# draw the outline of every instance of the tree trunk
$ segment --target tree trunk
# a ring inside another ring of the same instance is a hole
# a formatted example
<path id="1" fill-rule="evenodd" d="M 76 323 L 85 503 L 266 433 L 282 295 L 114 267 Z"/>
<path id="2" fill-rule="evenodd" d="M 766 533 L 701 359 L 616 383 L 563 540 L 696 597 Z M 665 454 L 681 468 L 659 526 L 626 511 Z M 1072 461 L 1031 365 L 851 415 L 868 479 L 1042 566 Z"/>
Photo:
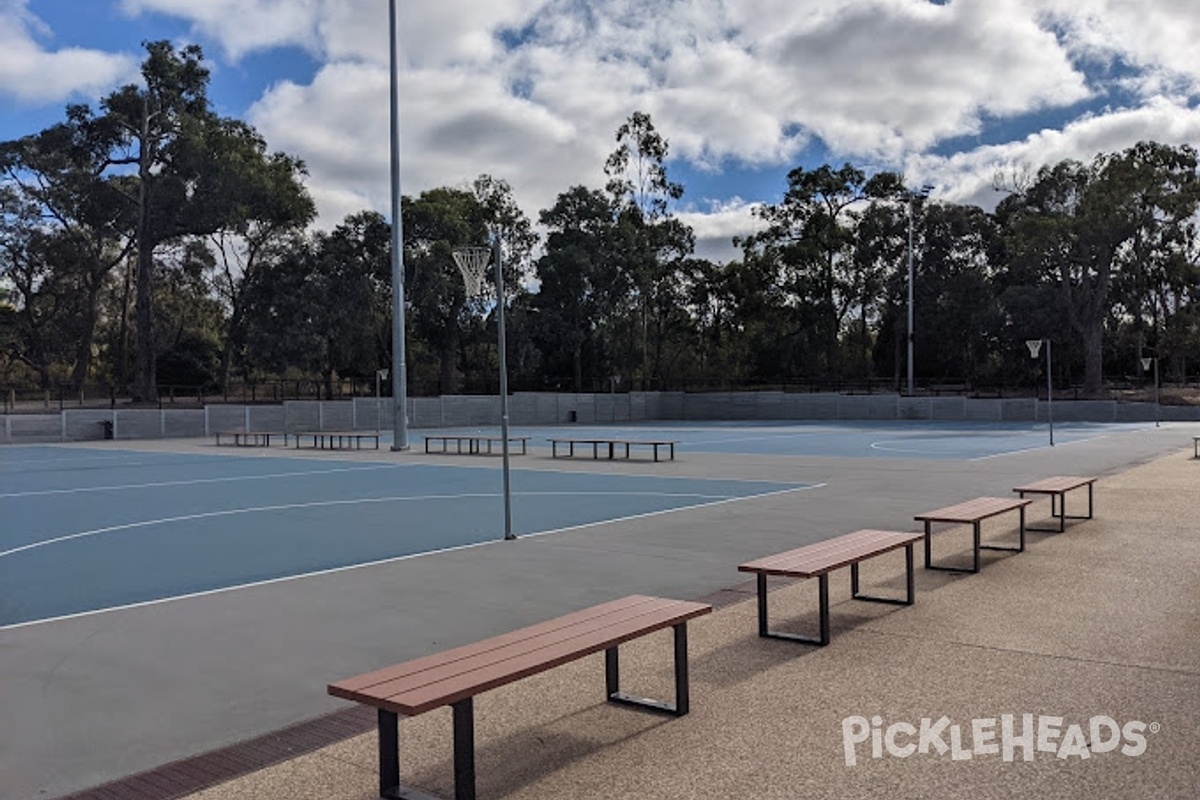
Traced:
<path id="1" fill-rule="evenodd" d="M 459 390 L 459 386 L 457 364 L 460 338 L 456 324 L 448 331 L 441 350 L 439 361 L 439 375 L 440 393 L 445 394 L 456 394 Z"/>
<path id="2" fill-rule="evenodd" d="M 97 309 L 102 277 L 88 288 L 88 296 L 84 310 L 85 315 L 76 348 L 75 362 L 70 380 L 72 388 L 77 391 L 83 388 L 90 370 L 92 351 L 98 314 Z"/>
<path id="3" fill-rule="evenodd" d="M 139 177 L 137 219 L 137 270 L 135 324 L 137 332 L 133 393 L 135 401 L 148 402 L 157 401 L 156 350 L 153 323 L 153 244 L 150 240 L 148 204 L 148 183 L 151 179 L 152 151 L 148 143 L 149 135 L 150 114 L 147 108 L 143 113 L 142 126 L 141 151 L 139 157 Z"/>
<path id="4" fill-rule="evenodd" d="M 1090 323 L 1082 333 L 1082 341 L 1084 349 L 1085 371 L 1083 390 L 1085 397 L 1096 397 L 1101 394 L 1103 383 L 1102 369 L 1103 361 L 1103 320 L 1097 320 Z"/>
<path id="5" fill-rule="evenodd" d="M 572 352 L 572 362 L 573 366 L 572 377 L 573 390 L 577 393 L 582 393 L 582 347 L 580 343 L 576 343 Z"/>

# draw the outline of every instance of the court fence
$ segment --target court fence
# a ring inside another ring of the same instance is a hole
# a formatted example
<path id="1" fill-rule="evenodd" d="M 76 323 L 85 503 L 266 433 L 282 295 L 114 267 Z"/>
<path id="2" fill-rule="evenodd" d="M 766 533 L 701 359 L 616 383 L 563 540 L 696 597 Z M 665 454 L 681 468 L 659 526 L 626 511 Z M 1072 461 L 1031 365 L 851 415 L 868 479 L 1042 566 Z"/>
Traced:
<path id="1" fill-rule="evenodd" d="M 514 393 L 508 401 L 511 425 L 605 424 L 653 421 L 798 421 L 909 420 L 1004 422 L 1047 422 L 1051 410 L 1045 401 L 1033 398 L 987 399 L 960 397 L 909 397 L 892 395 L 798 394 L 779 392 L 685 393 L 681 392 L 634 392 L 622 394 L 598 393 Z M 0 444 L 116 439 L 127 440 L 203 437 L 230 430 L 272 431 L 393 430 L 391 398 L 356 398 L 338 401 L 287 401 L 278 405 L 209 405 L 199 409 L 65 409 L 56 413 L 0 415 Z M 408 399 L 409 428 L 422 429 L 498 426 L 501 420 L 498 396 L 454 396 Z M 1163 406 L 1142 402 L 1054 400 L 1052 411 L 1055 422 L 1109 422 L 1200 421 L 1200 406 Z"/>

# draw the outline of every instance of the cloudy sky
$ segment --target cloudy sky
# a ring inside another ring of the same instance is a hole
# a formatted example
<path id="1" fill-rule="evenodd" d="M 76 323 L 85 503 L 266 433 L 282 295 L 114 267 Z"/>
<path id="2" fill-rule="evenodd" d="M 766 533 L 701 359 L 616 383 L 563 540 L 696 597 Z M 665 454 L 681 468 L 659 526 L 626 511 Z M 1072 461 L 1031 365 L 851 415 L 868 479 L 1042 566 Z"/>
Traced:
<path id="1" fill-rule="evenodd" d="M 1123 148 L 1143 139 L 1200 145 L 1200 3 L 1190 0 L 397 0 L 401 54 L 402 182 L 406 195 L 437 186 L 461 186 L 484 171 L 510 182 L 531 218 L 571 185 L 603 186 L 602 167 L 617 128 L 633 111 L 647 111 L 672 147 L 668 173 L 687 190 L 677 210 L 695 228 L 704 255 L 722 260 L 735 256 L 728 239 L 752 226 L 751 206 L 780 198 L 789 168 L 849 161 L 866 170 L 899 169 L 912 185 L 933 184 L 937 199 L 994 205 L 993 175 Z M 388 0 L 0 0 L 0 139 L 15 138 L 62 119 L 65 102 L 93 101 L 136 75 L 145 39 L 202 44 L 213 72 L 210 95 L 220 113 L 249 120 L 275 148 L 304 158 L 325 227 L 364 207 L 388 209 Z"/>

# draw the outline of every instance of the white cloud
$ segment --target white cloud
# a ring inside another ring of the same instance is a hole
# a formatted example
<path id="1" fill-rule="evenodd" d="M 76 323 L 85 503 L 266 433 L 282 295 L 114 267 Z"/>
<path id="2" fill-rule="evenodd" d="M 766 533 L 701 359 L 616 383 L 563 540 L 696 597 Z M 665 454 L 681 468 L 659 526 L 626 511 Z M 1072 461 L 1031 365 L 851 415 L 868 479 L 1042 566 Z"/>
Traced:
<path id="1" fill-rule="evenodd" d="M 929 180 L 937 185 L 937 198 L 949 201 L 974 204 L 990 210 L 1005 194 L 992 189 L 993 178 L 998 174 L 1003 176 L 1022 175 L 1032 177 L 1040 167 L 1055 164 L 1067 159 L 1089 162 L 1099 153 L 1119 152 L 1141 141 L 1152 140 L 1171 145 L 1193 144 L 1200 141 L 1200 110 L 1166 98 L 1157 98 L 1138 108 L 1124 109 L 1082 118 L 1059 129 L 1040 130 L 1019 141 L 979 148 L 944 158 L 925 156 L 915 158 L 910 162 L 911 172 L 919 177 L 918 182 Z"/>
<path id="2" fill-rule="evenodd" d="M 301 46 L 318 53 L 322 47 L 317 27 L 322 9 L 326 4 L 323 0 L 203 0 L 122 0 L 121 5 L 127 14 L 135 15 L 151 11 L 191 20 L 198 33 L 219 41 L 227 54 L 236 59 L 252 51 L 281 46 Z"/>
<path id="3" fill-rule="evenodd" d="M 572 184 L 599 186 L 616 127 L 635 109 L 649 112 L 677 158 L 717 173 L 742 167 L 779 168 L 780 182 L 808 146 L 819 139 L 830 160 L 904 168 L 912 182 L 933 181 L 946 199 L 995 203 L 989 184 L 995 169 L 1018 161 L 1035 167 L 1066 157 L 1084 158 L 1145 139 L 1196 141 L 1194 97 L 1200 89 L 1200 12 L 1190 0 L 956 0 L 942 5 L 914 0 L 479 0 L 397 1 L 401 28 L 404 191 L 410 195 L 438 185 L 462 185 L 484 171 L 509 181 L 531 218 Z M 304 47 L 324 63 L 309 85 L 286 83 L 272 87 L 247 114 L 273 145 L 306 159 L 321 213 L 339 218 L 361 206 L 388 209 L 388 3 L 373 0 L 122 0 L 129 12 L 160 11 L 188 19 L 232 57 L 281 45 Z M 1016 126 L 1045 112 L 1076 113 L 1090 111 L 1070 125 L 947 157 L 924 155 L 945 140 L 992 134 L 998 120 Z M 754 225 L 746 203 L 687 213 L 706 249 Z M 1105 110 L 1105 101 L 1130 107 Z"/>
<path id="4" fill-rule="evenodd" d="M 1119 0 L 1044 0 L 1042 6 L 1046 17 L 1062 29 L 1064 46 L 1077 57 L 1114 65 L 1119 62 L 1138 71 L 1133 83 L 1143 85 L 1151 95 L 1170 87 L 1192 94 L 1200 92 L 1200 50 L 1195 46 L 1200 37 L 1200 7 L 1192 0 L 1140 0 L 1136 4 Z"/>
<path id="5" fill-rule="evenodd" d="M 696 256 L 720 263 L 740 259 L 743 253 L 731 243 L 734 237 L 743 237 L 766 228 L 764 221 L 754 216 L 754 209 L 760 204 L 748 203 L 737 196 L 728 201 L 712 204 L 710 208 L 700 211 L 689 211 L 678 214 L 681 221 L 693 228 L 696 242 Z"/>
<path id="6" fill-rule="evenodd" d="M 45 104 L 64 101 L 74 97 L 92 97 L 136 77 L 139 63 L 135 56 L 80 48 L 45 49 L 38 39 L 51 39 L 49 29 L 27 9 L 27 0 L 10 0 L 0 6 L 0 93 L 11 95 L 24 103 Z"/>

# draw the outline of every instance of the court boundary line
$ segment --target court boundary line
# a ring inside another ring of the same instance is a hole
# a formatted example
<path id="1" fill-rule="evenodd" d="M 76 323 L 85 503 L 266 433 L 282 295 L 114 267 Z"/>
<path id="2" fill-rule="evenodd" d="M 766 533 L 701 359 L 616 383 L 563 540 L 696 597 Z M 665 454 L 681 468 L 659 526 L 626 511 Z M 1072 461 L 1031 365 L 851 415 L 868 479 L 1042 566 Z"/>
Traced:
<path id="1" fill-rule="evenodd" d="M 504 539 L 491 539 L 486 541 L 453 546 L 338 567 L 190 593 L 91 610 L 0 626 L 0 632 L 15 630 L 46 624 L 69 621 L 104 614 L 217 595 L 245 589 L 249 589 L 335 574 L 353 570 L 385 565 L 432 555 L 456 552 L 504 543 Z M 557 533 L 563 533 L 615 523 L 626 522 L 679 512 L 712 507 L 732 503 L 812 490 L 828 486 L 826 482 L 815 484 L 806 484 L 783 490 L 741 497 L 727 498 L 680 508 L 665 509 L 520 535 L 519 539 L 538 538 Z"/>
<path id="2" fill-rule="evenodd" d="M 0 559 L 59 543 L 98 536 L 108 533 L 179 522 L 236 515 L 355 504 L 372 504 L 393 502 L 495 498 L 502 496 L 499 492 L 467 492 L 453 495 L 420 495 L 338 499 L 229 509 L 135 521 L 67 534 L 18 546 L 0 552 Z M 607 495 L 645 497 L 684 497 L 728 499 L 728 495 L 710 494 L 695 492 L 649 492 L 587 491 L 583 492 L 551 491 L 518 492 L 515 496 L 527 497 L 540 496 L 602 496 Z"/>
<path id="3" fill-rule="evenodd" d="M 1046 449 L 1052 445 L 1044 444 L 1043 445 L 1019 450 L 976 457 L 967 460 L 971 462 L 980 461 L 1006 456 L 1032 452 Z M 1111 434 L 1102 434 L 1077 440 L 1061 442 L 1053 446 L 1066 446 L 1088 442 L 1111 437 Z"/>
<path id="4" fill-rule="evenodd" d="M 130 484 L 94 487 L 84 487 L 69 489 L 54 489 L 0 494 L 0 499 L 45 496 L 59 494 L 84 493 L 110 491 L 119 491 L 228 482 L 239 482 L 244 481 L 332 474 L 361 471 L 391 469 L 406 467 L 411 465 L 391 464 L 368 465 L 364 463 L 362 466 L 255 475 L 146 483 L 142 484 Z"/>

